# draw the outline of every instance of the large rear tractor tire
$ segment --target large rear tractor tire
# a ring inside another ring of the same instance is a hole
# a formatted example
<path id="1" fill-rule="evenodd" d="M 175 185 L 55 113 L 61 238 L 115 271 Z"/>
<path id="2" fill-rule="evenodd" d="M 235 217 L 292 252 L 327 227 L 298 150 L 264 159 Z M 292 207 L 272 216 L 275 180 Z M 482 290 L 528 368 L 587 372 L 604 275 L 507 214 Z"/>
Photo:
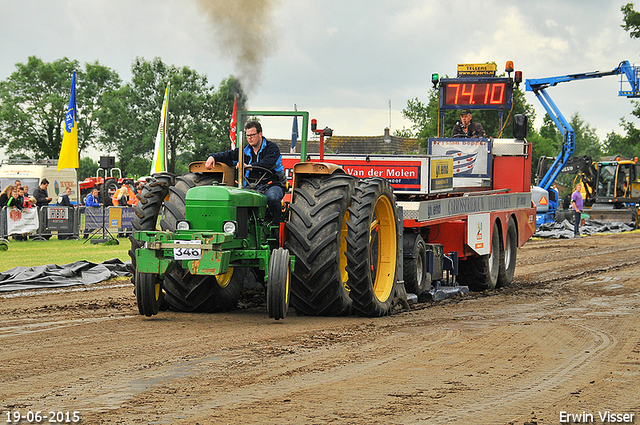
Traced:
<path id="1" fill-rule="evenodd" d="M 394 296 L 394 286 L 398 262 L 403 260 L 399 258 L 398 241 L 398 232 L 396 206 L 392 188 L 386 179 L 373 178 L 360 181 L 355 191 L 349 211 L 347 242 L 347 270 L 349 278 L 348 283 L 354 310 L 362 316 L 374 317 L 388 315 L 392 309 Z"/>
<path id="2" fill-rule="evenodd" d="M 502 256 L 502 241 L 500 236 L 498 223 L 495 221 L 493 229 L 491 241 L 491 250 L 490 254 L 469 258 L 459 263 L 459 282 L 468 286 L 471 290 L 476 291 L 492 290 L 496 288 Z"/>
<path id="3" fill-rule="evenodd" d="M 288 311 L 289 304 L 290 272 L 290 265 L 291 263 L 289 251 L 281 248 L 272 250 L 269 266 L 269 272 L 267 284 L 267 310 L 269 317 L 277 320 L 285 318 Z"/>
<path id="4" fill-rule="evenodd" d="M 419 234 L 413 233 L 405 233 L 403 238 L 404 242 L 404 253 L 410 255 L 404 257 L 403 269 L 404 273 L 404 283 L 406 292 L 418 295 L 429 290 L 430 288 L 431 277 L 426 266 L 427 255 L 426 246 L 423 239 Z"/>
<path id="5" fill-rule="evenodd" d="M 289 206 L 290 218 L 285 224 L 290 236 L 285 246 L 296 259 L 296 266 L 291 275 L 291 304 L 298 314 L 331 316 L 351 314 L 351 301 L 347 285 L 346 260 L 345 254 L 348 213 L 348 208 L 356 179 L 344 173 L 331 175 L 313 176 L 304 177 L 298 187 L 294 189 L 292 200 Z"/>
<path id="6" fill-rule="evenodd" d="M 203 312 L 208 313 L 228 311 L 236 308 L 244 287 L 244 280 L 247 272 L 247 268 L 229 268 L 227 273 L 214 276 L 206 275 L 193 275 L 187 270 L 177 266 L 172 272 L 166 274 L 163 284 L 165 291 L 165 300 L 170 305 L 172 310 L 191 312 Z"/>
<path id="7" fill-rule="evenodd" d="M 501 287 L 506 286 L 512 283 L 516 266 L 516 258 L 518 243 L 518 237 L 516 224 L 514 219 L 510 217 L 506 237 L 506 243 L 503 250 L 501 252 L 501 256 L 500 267 L 498 277 L 497 287 Z"/>
<path id="8" fill-rule="evenodd" d="M 175 176 L 168 173 L 154 174 L 144 185 L 141 193 L 137 195 L 138 201 L 137 205 L 133 206 L 133 210 L 136 215 L 132 223 L 133 231 L 151 231 L 160 230 L 157 226 L 158 217 L 164 198 L 168 195 L 169 189 L 175 182 Z M 132 283 L 136 283 L 135 277 L 136 265 L 135 251 L 142 246 L 142 243 L 130 236 L 131 247 L 129 251 L 129 255 L 131 259 L 130 271 L 132 275 Z"/>

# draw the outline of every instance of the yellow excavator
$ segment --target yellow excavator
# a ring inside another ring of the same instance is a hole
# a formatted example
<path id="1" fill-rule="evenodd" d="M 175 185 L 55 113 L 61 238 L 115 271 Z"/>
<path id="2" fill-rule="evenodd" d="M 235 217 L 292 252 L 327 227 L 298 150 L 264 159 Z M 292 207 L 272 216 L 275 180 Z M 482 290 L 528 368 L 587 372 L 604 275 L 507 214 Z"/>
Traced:
<path id="1" fill-rule="evenodd" d="M 561 173 L 577 174 L 573 181 L 572 189 L 581 182 L 585 208 L 585 212 L 591 219 L 608 222 L 634 222 L 637 228 L 639 223 L 637 210 L 640 203 L 640 165 L 637 158 L 631 159 L 619 155 L 610 157 L 604 157 L 599 161 L 592 161 L 589 156 L 573 157 L 562 170 Z M 555 220 L 567 218 L 565 214 L 558 214 Z"/>

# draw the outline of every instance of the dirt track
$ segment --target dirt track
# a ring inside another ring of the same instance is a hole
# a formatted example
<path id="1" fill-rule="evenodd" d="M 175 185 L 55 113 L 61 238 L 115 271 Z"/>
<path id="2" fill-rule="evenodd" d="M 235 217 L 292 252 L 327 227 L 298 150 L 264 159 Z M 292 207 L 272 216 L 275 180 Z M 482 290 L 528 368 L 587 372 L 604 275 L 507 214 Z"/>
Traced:
<path id="1" fill-rule="evenodd" d="M 118 280 L 71 291 L 30 291 L 13 298 L 0 297 L 0 421 L 7 421 L 7 412 L 41 411 L 48 423 L 52 412 L 77 412 L 84 424 L 243 424 L 328 424 L 558 424 L 570 414 L 591 414 L 595 424 L 607 410 L 640 425 L 640 267 L 637 263 L 640 233 L 551 241 L 531 241 L 519 250 L 515 282 L 510 288 L 416 307 L 412 310 L 379 319 L 298 317 L 294 313 L 279 323 L 267 318 L 265 306 L 216 315 L 162 312 L 151 320 L 138 315 L 130 282 Z"/>

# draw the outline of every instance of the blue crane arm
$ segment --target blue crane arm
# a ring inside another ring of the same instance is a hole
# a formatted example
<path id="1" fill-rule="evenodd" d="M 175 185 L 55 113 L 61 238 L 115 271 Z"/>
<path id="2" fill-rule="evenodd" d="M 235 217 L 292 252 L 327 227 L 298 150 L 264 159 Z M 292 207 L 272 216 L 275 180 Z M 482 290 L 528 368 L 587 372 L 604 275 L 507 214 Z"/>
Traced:
<path id="1" fill-rule="evenodd" d="M 622 90 L 623 81 L 621 77 L 621 88 L 619 92 L 619 96 L 636 97 L 640 97 L 640 73 L 637 66 L 633 66 L 626 60 L 620 63 L 616 68 L 610 71 L 599 72 L 601 71 L 573 74 L 562 76 L 541 78 L 537 79 L 527 79 L 525 82 L 526 91 L 533 91 L 534 93 L 539 90 L 555 86 L 559 83 L 577 80 L 599 78 L 612 75 L 622 75 L 626 78 L 626 82 L 630 84 L 631 90 Z"/>
<path id="2" fill-rule="evenodd" d="M 560 172 L 574 152 L 575 148 L 575 131 L 551 99 L 545 89 L 541 88 L 534 92 L 536 96 L 547 112 L 559 130 L 563 135 L 563 143 L 561 152 L 556 158 L 539 183 L 539 186 L 546 190 L 550 188 Z"/>
<path id="3" fill-rule="evenodd" d="M 616 68 L 610 71 L 600 72 L 599 71 L 536 79 L 526 79 L 525 84 L 526 91 L 533 91 L 563 136 L 563 142 L 562 151 L 540 181 L 538 185 L 548 191 L 560 172 L 574 152 L 575 148 L 575 132 L 569 123 L 546 92 L 545 88 L 556 86 L 558 83 L 584 79 L 600 78 L 604 76 L 615 75 L 621 75 L 621 84 L 619 96 L 625 96 L 629 98 L 635 98 L 640 97 L 640 72 L 637 66 L 633 66 L 626 60 L 620 63 Z M 622 76 L 626 77 L 626 81 L 630 86 L 630 90 L 622 90 L 623 81 Z"/>

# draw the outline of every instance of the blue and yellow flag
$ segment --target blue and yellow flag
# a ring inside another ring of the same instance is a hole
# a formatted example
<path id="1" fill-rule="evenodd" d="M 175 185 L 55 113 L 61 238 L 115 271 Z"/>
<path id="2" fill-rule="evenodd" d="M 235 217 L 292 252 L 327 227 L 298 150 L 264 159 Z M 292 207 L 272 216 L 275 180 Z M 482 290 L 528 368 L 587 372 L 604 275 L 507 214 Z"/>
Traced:
<path id="1" fill-rule="evenodd" d="M 76 72 L 73 73 L 71 92 L 71 96 L 67 112 L 66 113 L 64 123 L 64 132 L 57 167 L 58 172 L 59 170 L 65 168 L 79 168 L 79 156 L 78 141 L 77 124 L 76 91 L 75 87 L 76 79 Z"/>
<path id="2" fill-rule="evenodd" d="M 155 143 L 154 154 L 152 161 L 150 173 L 152 175 L 157 173 L 166 171 L 166 146 L 168 110 L 168 103 L 169 97 L 170 83 L 169 81 L 166 88 L 161 113 L 161 117 Z"/>

